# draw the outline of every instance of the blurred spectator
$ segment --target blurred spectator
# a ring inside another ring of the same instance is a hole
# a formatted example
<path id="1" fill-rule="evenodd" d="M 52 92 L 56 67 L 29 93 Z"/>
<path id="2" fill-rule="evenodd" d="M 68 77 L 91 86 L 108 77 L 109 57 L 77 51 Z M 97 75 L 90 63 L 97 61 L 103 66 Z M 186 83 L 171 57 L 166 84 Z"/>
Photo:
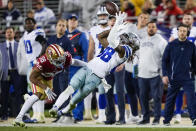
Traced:
<path id="1" fill-rule="evenodd" d="M 0 0 L 0 8 L 3 8 L 7 6 L 8 0 Z"/>
<path id="2" fill-rule="evenodd" d="M 18 112 L 19 114 L 20 108 L 21 103 L 22 105 L 22 96 L 20 96 L 21 94 L 20 80 L 17 69 L 17 57 L 16 52 L 17 54 L 18 43 L 14 40 L 14 36 L 15 36 L 14 30 L 12 27 L 8 27 L 5 31 L 5 36 L 6 40 L 4 43 L 0 44 L 0 49 L 2 53 L 2 63 L 4 63 L 2 69 L 3 74 L 2 76 L 1 83 L 1 87 L 2 93 L 1 94 L 2 102 L 1 115 L 1 120 L 7 120 L 8 118 L 8 101 L 10 97 L 9 93 L 10 87 L 12 90 L 13 93 L 14 91 L 14 97 L 15 97 L 12 102 L 13 103 L 11 115 L 14 116 L 16 116 Z"/>
<path id="3" fill-rule="evenodd" d="M 97 7 L 105 1 L 107 0 L 91 0 L 91 2 L 88 1 L 90 0 L 82 0 L 82 2 L 80 3 L 82 7 L 82 21 L 84 25 L 84 28 L 88 29 L 88 31 L 91 26 L 91 22 L 94 17 L 96 17 L 96 14 L 99 7 Z"/>
<path id="4" fill-rule="evenodd" d="M 167 0 L 162 0 L 162 2 L 156 7 L 155 11 L 157 16 L 160 17 L 163 11 L 164 12 L 166 10 L 167 6 L 166 4 Z"/>
<path id="5" fill-rule="evenodd" d="M 135 15 L 137 16 L 142 13 L 142 7 L 145 1 L 146 0 L 128 0 L 134 5 L 135 9 Z"/>
<path id="6" fill-rule="evenodd" d="M 161 62 L 164 50 L 167 44 L 167 42 L 161 35 L 157 34 L 157 27 L 155 22 L 152 21 L 147 24 L 147 29 L 148 35 L 141 40 L 141 42 L 139 52 L 139 58 L 138 71 L 139 69 L 138 78 L 138 83 L 140 91 L 140 101 L 143 115 L 143 120 L 138 123 L 142 125 L 145 124 L 150 123 L 150 117 L 149 102 L 149 98 L 152 97 L 154 101 L 154 119 L 152 124 L 155 125 L 159 124 L 161 115 L 161 101 L 163 90 L 163 88 L 161 78 Z"/>
<path id="7" fill-rule="evenodd" d="M 177 24 L 176 23 L 180 21 L 180 17 L 179 16 L 183 14 L 183 11 L 177 6 L 176 1 L 177 0 L 162 0 L 162 3 L 155 9 L 157 17 L 159 18 L 157 18 L 158 24 L 159 24 L 163 25 L 167 27 L 173 27 Z"/>
<path id="8" fill-rule="evenodd" d="M 143 6 L 142 7 L 142 11 L 144 12 L 148 12 L 146 13 L 151 14 L 153 11 L 155 7 L 152 1 L 153 0 L 145 0 L 145 2 Z"/>
<path id="9" fill-rule="evenodd" d="M 72 46 L 74 50 L 74 54 L 73 58 L 76 59 L 82 60 L 86 62 L 87 62 L 88 48 L 88 41 L 84 32 L 79 31 L 77 28 L 79 23 L 78 22 L 78 16 L 75 14 L 70 14 L 67 20 L 68 22 L 68 28 L 66 32 L 66 34 L 71 41 L 71 46 Z M 72 111 L 75 122 L 83 120 L 84 103 L 83 100 L 82 101 L 78 103 L 76 108 Z M 81 67 L 71 66 L 70 69 L 70 73 L 69 75 L 70 81 L 73 76 Z"/>
<path id="10" fill-rule="evenodd" d="M 67 21 L 63 19 L 59 19 L 57 22 L 56 27 L 56 34 L 49 37 L 48 42 L 49 44 L 53 44 L 54 43 L 59 45 L 65 50 L 63 51 L 67 51 L 73 55 L 74 54 L 73 49 L 71 46 L 71 42 L 67 36 L 66 37 L 65 32 L 67 28 Z M 69 81 L 69 68 L 66 68 L 64 71 L 54 76 L 53 83 L 53 87 L 54 93 L 58 96 L 67 88 Z M 59 123 L 60 122 L 65 122 L 64 119 L 70 121 L 69 117 L 66 118 L 68 119 L 65 119 L 67 115 L 68 114 L 61 116 L 62 117 L 56 119 L 55 122 Z M 62 107 L 68 106 L 67 105 L 69 101 L 66 101 L 63 105 Z"/>
<path id="11" fill-rule="evenodd" d="M 30 18 L 34 18 L 35 14 L 35 11 L 33 10 L 29 10 L 27 13 L 27 17 Z"/>
<path id="12" fill-rule="evenodd" d="M 10 22 L 10 21 L 14 20 L 18 20 L 19 19 L 21 15 L 20 11 L 16 8 L 15 9 L 14 4 L 12 0 L 9 0 L 8 3 L 6 12 L 3 13 L 3 19 L 5 19 L 5 20 Z"/>
<path id="13" fill-rule="evenodd" d="M 124 12 L 126 12 L 128 17 L 136 16 L 135 15 L 135 9 L 133 4 L 128 0 L 123 0 L 121 4 L 123 4 L 121 6 L 121 10 Z M 130 22 L 133 20 L 129 20 Z"/>
<path id="14" fill-rule="evenodd" d="M 79 14 L 82 10 L 81 3 L 80 5 L 80 0 L 60 0 L 59 3 L 58 10 L 59 18 L 63 18 L 65 19 L 72 13 L 76 14 L 76 15 L 81 17 L 81 14 Z"/>
<path id="15" fill-rule="evenodd" d="M 177 5 L 176 0 L 167 0 L 167 4 L 165 5 L 167 5 L 167 9 L 165 13 L 166 17 L 166 21 L 169 21 L 169 27 L 173 27 L 176 26 L 176 23 L 179 22 L 180 18 L 178 17 L 183 14 L 183 12 Z"/>
<path id="16" fill-rule="evenodd" d="M 42 0 L 37 0 L 36 3 L 36 9 L 37 9 L 35 13 L 34 19 L 36 20 L 37 26 L 39 26 L 43 27 L 47 25 L 49 23 L 53 23 L 56 18 L 54 13 L 51 9 L 47 8 L 44 4 L 44 1 Z"/>
<path id="17" fill-rule="evenodd" d="M 196 2 L 193 0 L 187 0 L 185 5 L 184 12 L 185 13 L 196 14 Z"/>
<path id="18" fill-rule="evenodd" d="M 138 60 L 138 59 L 136 56 L 133 60 L 133 63 L 131 60 L 132 58 L 125 63 L 125 85 L 127 92 L 127 94 L 130 99 L 130 103 L 132 115 L 130 115 L 127 121 L 127 123 L 131 123 L 136 122 L 139 120 L 138 109 L 138 103 L 139 93 L 138 80 L 137 76 L 138 72 L 137 70 L 138 64 L 137 66 Z M 150 17 L 148 13 L 147 12 L 143 12 L 138 16 L 137 20 L 137 24 L 134 24 L 130 23 L 127 29 L 129 31 L 127 32 L 132 32 L 136 34 L 141 39 L 142 39 L 147 36 L 147 28 L 146 26 L 149 21 Z"/>

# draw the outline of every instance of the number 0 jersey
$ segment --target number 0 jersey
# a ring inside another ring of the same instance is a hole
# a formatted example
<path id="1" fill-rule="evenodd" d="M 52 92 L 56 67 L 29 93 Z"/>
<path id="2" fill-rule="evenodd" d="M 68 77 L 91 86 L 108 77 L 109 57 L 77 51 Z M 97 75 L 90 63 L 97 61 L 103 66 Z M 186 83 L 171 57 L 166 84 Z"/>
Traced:
<path id="1" fill-rule="evenodd" d="M 45 37 L 45 34 L 43 29 L 37 29 L 33 30 L 33 31 L 29 33 L 26 31 L 23 36 L 25 49 L 26 55 L 26 59 L 27 57 L 28 62 L 34 61 L 36 58 L 40 53 L 42 49 L 42 47 L 40 43 L 36 41 L 35 42 L 35 38 L 39 35 L 41 35 Z"/>
<path id="2" fill-rule="evenodd" d="M 70 66 L 72 61 L 72 57 L 70 53 L 68 52 L 64 52 L 68 55 L 65 56 L 66 61 L 65 59 L 65 63 L 63 67 L 57 67 L 50 63 L 50 62 L 47 58 L 45 54 L 38 58 L 36 63 L 35 66 L 36 67 L 41 71 L 42 71 L 42 75 L 46 80 L 50 80 L 51 79 L 57 74 L 61 72 L 66 68 Z"/>
<path id="3" fill-rule="evenodd" d="M 117 66 L 123 63 L 130 57 L 132 53 L 132 49 L 127 45 L 122 45 L 122 46 L 125 50 L 125 54 L 123 58 L 121 58 L 119 57 L 118 52 L 116 52 L 113 48 L 108 46 L 106 49 L 97 56 L 90 61 L 88 62 L 87 67 L 92 70 L 93 74 L 94 73 L 101 78 L 103 78 L 116 68 Z"/>

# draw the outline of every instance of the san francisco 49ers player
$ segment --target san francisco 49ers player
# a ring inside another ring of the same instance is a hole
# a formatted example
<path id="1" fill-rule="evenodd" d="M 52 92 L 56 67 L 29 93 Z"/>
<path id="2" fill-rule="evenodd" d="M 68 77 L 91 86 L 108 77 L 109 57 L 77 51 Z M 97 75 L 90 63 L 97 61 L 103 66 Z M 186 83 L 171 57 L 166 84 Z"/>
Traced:
<path id="1" fill-rule="evenodd" d="M 32 71 L 30 75 L 30 80 L 32 84 L 33 95 L 28 98 L 25 102 L 21 110 L 16 118 L 13 123 L 14 126 L 19 126 L 24 127 L 25 125 L 22 119 L 24 115 L 34 103 L 40 99 L 40 100 L 44 100 L 47 96 L 49 100 L 51 100 L 55 99 L 56 95 L 53 91 L 52 93 L 52 80 L 55 75 L 63 71 L 64 71 L 64 69 L 71 65 L 76 66 L 84 66 L 87 64 L 84 62 L 79 60 L 73 59 L 72 58 L 71 54 L 68 52 L 64 52 L 63 48 L 56 44 L 51 44 L 46 50 L 45 54 L 41 56 L 38 58 L 36 63 L 32 70 Z"/>

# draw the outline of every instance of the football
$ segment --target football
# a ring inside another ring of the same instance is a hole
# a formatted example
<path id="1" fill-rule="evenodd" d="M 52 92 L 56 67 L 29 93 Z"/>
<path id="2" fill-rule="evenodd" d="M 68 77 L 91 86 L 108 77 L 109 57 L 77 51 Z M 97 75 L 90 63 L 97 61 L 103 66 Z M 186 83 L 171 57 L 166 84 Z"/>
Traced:
<path id="1" fill-rule="evenodd" d="M 106 2 L 105 5 L 107 12 L 111 15 L 115 15 L 119 10 L 118 6 L 116 6 L 118 5 L 113 2 Z"/>

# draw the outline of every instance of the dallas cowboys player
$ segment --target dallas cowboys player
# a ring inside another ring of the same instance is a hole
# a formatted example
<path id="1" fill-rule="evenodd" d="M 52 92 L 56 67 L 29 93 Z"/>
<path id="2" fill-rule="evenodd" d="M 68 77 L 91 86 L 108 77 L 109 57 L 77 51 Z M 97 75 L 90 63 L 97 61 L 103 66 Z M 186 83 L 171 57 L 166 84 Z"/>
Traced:
<path id="1" fill-rule="evenodd" d="M 125 62 L 133 53 L 135 49 L 138 49 L 139 43 L 139 41 L 136 35 L 132 33 L 126 33 L 118 34 L 119 31 L 125 29 L 122 27 L 126 27 L 125 23 L 122 21 L 126 18 L 126 14 L 120 12 L 116 17 L 116 22 L 114 26 L 108 34 L 105 34 L 105 39 L 104 41 L 109 43 L 109 46 L 102 52 L 96 57 L 91 60 L 87 65 L 87 66 L 79 70 L 73 77 L 69 85 L 65 91 L 61 93 L 61 94 L 57 100 L 53 107 L 50 111 L 51 114 L 55 115 L 57 111 L 58 111 L 58 115 L 69 112 L 70 111 L 75 107 L 75 105 L 83 99 L 97 87 L 102 81 L 102 79 L 112 71 L 119 65 Z M 73 97 L 67 107 L 66 107 L 59 111 L 58 110 L 60 107 L 63 103 L 75 90 L 78 90 L 77 94 Z"/>

